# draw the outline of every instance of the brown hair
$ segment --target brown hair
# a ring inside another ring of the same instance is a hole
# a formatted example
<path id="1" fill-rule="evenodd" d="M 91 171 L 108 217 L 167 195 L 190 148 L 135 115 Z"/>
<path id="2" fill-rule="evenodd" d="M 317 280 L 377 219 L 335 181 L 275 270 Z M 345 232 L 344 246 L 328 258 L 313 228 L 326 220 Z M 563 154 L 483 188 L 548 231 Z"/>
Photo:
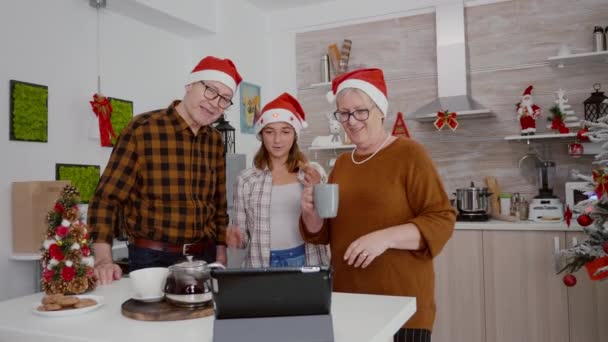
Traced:
<path id="1" fill-rule="evenodd" d="M 287 160 L 285 163 L 287 167 L 289 173 L 293 173 L 298 171 L 300 167 L 308 161 L 306 156 L 304 154 L 299 148 L 297 142 L 297 135 L 294 135 L 294 141 L 290 149 Z M 262 140 L 262 144 L 254 157 L 254 166 L 259 169 L 263 170 L 266 167 L 271 170 L 273 169 L 271 158 Z"/>

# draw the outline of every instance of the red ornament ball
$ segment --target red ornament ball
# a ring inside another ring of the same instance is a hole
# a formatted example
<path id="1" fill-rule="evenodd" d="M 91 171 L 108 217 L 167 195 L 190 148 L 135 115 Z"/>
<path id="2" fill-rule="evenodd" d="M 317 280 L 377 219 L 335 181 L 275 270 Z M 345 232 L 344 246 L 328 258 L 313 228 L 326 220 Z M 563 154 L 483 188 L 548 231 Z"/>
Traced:
<path id="1" fill-rule="evenodd" d="M 585 227 L 590 225 L 593 221 L 593 220 L 589 215 L 585 214 L 582 214 L 578 216 L 577 221 L 580 226 Z"/>
<path id="2" fill-rule="evenodd" d="M 571 274 L 568 274 L 564 276 L 563 279 L 564 284 L 568 287 L 572 287 L 576 285 L 577 281 L 576 277 L 575 276 Z"/>
<path id="3" fill-rule="evenodd" d="M 607 254 L 608 254 L 608 241 L 605 241 L 602 246 L 603 247 L 603 251 Z"/>

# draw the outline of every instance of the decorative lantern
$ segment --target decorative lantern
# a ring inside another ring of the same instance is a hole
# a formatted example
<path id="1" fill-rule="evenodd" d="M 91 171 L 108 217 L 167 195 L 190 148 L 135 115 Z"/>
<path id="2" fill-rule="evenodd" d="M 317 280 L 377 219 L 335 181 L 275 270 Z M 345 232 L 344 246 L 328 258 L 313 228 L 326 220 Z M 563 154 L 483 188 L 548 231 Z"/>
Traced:
<path id="1" fill-rule="evenodd" d="M 604 96 L 604 92 L 600 92 L 601 84 L 597 83 L 592 87 L 596 90 L 589 98 L 584 101 L 584 114 L 585 120 L 593 122 L 597 122 L 599 118 L 600 118 L 608 114 L 608 97 Z"/>
<path id="2" fill-rule="evenodd" d="M 230 153 L 235 154 L 235 128 L 230 125 L 225 119 L 223 114 L 216 122 L 215 128 L 222 133 L 224 144 L 224 153 Z"/>

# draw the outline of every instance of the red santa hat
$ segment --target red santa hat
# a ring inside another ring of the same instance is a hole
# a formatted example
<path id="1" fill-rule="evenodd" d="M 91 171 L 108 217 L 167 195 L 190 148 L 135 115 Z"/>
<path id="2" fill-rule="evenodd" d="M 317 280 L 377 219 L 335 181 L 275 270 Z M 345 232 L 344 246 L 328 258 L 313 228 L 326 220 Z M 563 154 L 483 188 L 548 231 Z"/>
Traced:
<path id="1" fill-rule="evenodd" d="M 330 103 L 334 102 L 337 95 L 341 90 L 348 88 L 354 88 L 359 89 L 367 94 L 375 103 L 383 114 L 386 115 L 388 108 L 388 104 L 386 84 L 384 78 L 382 69 L 372 68 L 374 69 L 361 69 L 352 71 L 336 77 L 332 82 L 332 90 L 327 93 L 327 98 Z"/>
<path id="2" fill-rule="evenodd" d="M 531 85 L 527 87 L 524 92 L 522 96 L 531 95 L 531 90 L 532 92 L 533 86 Z"/>
<path id="3" fill-rule="evenodd" d="M 232 90 L 233 94 L 242 80 L 242 78 L 238 72 L 234 63 L 229 59 L 222 59 L 212 56 L 207 56 L 202 59 L 194 68 L 191 72 L 188 78 L 187 84 L 191 84 L 198 81 L 217 81 L 222 83 Z"/>
<path id="4" fill-rule="evenodd" d="M 259 134 L 267 124 L 278 122 L 285 122 L 291 125 L 294 129 L 297 135 L 299 135 L 300 129 L 309 127 L 305 119 L 305 113 L 301 105 L 294 97 L 287 93 L 284 93 L 279 96 L 265 105 L 258 117 L 255 118 L 255 131 L 259 139 Z"/>

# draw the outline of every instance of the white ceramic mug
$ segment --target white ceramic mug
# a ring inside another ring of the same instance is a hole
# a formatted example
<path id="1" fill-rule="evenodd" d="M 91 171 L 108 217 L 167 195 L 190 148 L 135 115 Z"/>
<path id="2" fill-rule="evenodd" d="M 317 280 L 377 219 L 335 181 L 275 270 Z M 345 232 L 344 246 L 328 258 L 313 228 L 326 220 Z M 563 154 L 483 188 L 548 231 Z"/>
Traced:
<path id="1" fill-rule="evenodd" d="M 135 300 L 136 299 L 144 299 L 142 300 L 160 298 L 163 296 L 166 279 L 169 272 L 168 268 L 158 267 L 153 267 L 151 268 L 145 268 L 130 272 L 129 277 L 131 280 L 131 285 Z"/>
<path id="2" fill-rule="evenodd" d="M 322 218 L 331 218 L 336 217 L 338 209 L 339 199 L 339 188 L 338 184 L 318 184 L 314 186 L 314 204 L 318 214 Z"/>

